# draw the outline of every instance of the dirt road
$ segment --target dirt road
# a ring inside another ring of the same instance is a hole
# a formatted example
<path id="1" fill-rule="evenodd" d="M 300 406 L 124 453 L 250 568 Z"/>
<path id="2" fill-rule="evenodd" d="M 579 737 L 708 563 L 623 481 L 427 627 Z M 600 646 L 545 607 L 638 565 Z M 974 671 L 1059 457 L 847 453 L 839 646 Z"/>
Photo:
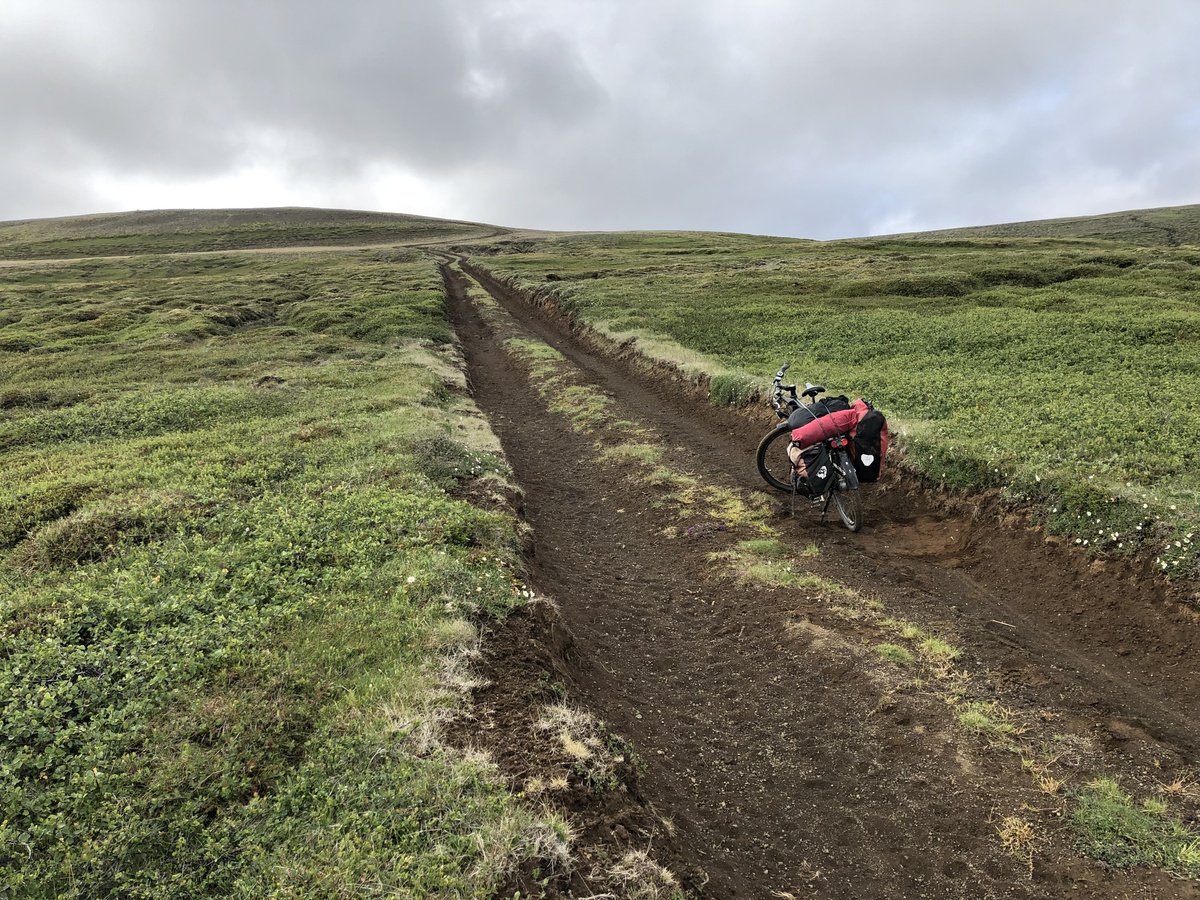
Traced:
<path id="1" fill-rule="evenodd" d="M 1196 616 L 1135 567 L 1096 564 L 1028 529 L 990 499 L 947 499 L 896 473 L 867 490 L 864 531 L 853 535 L 805 508 L 796 515 L 758 480 L 752 452 L 771 421 L 713 409 L 679 383 L 598 351 L 549 310 L 537 308 L 480 269 L 467 267 L 495 302 L 455 268 L 446 267 L 446 282 L 476 401 L 487 414 L 524 491 L 523 512 L 534 534 L 529 556 L 531 585 L 558 600 L 558 617 L 518 617 L 488 643 L 488 687 L 478 692 L 479 718 L 461 737 L 486 744 L 513 778 L 530 779 L 542 759 L 533 718 L 547 686 L 594 713 L 637 750 L 641 774 L 608 794 L 577 785 L 546 797 L 574 814 L 585 855 L 575 873 L 522 881 L 556 897 L 595 893 L 588 872 L 625 848 L 647 850 L 701 897 L 1200 897 L 1198 886 L 1151 871 L 1115 872 L 1079 856 L 1064 822 L 1068 791 L 1103 773 L 1141 794 L 1195 780 L 1200 731 L 1194 715 L 1200 695 Z M 876 649 L 915 634 L 943 637 L 960 655 L 941 666 L 890 661 Z M 658 451 L 662 467 L 692 479 L 645 478 L 608 452 L 624 429 Z M 554 403 L 553 386 L 565 380 L 604 401 L 608 424 L 583 428 Z M 775 540 L 783 549 L 775 580 L 751 577 L 746 554 Z M 553 377 L 513 349 L 513 342 L 557 349 Z M 992 710 L 1002 734 L 964 728 L 963 709 Z M 1028 827 L 1028 842 L 1013 839 L 1017 822 Z"/>

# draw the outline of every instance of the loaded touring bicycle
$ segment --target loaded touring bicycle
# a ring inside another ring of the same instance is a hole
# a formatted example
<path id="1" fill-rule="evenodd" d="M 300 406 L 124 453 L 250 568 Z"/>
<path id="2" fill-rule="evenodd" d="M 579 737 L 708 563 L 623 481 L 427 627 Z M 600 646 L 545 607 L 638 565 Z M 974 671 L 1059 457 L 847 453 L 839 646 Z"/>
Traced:
<path id="1" fill-rule="evenodd" d="M 774 378 L 769 399 L 780 421 L 760 442 L 757 453 L 758 470 L 768 484 L 795 497 L 802 496 L 822 506 L 822 519 L 832 505 L 842 522 L 850 531 L 858 531 L 862 521 L 860 485 L 878 480 L 887 448 L 888 438 L 886 418 L 866 400 L 849 401 L 845 396 L 820 398 L 827 390 L 822 386 L 809 383 L 799 393 L 796 384 L 784 385 L 783 378 L 791 364 L 785 362 Z"/>

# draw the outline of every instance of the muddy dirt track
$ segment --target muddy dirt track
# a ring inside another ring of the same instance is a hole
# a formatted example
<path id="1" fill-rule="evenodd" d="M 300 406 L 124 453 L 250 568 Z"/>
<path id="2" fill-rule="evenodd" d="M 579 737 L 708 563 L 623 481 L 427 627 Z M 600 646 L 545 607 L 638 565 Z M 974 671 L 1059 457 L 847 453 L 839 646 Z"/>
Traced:
<path id="1" fill-rule="evenodd" d="M 992 500 L 945 497 L 896 472 L 864 492 L 865 529 L 857 535 L 769 493 L 755 471 L 753 451 L 772 419 L 713 409 L 690 389 L 631 361 L 602 353 L 548 309 L 536 307 L 479 268 L 466 268 L 500 305 L 489 312 L 467 298 L 472 279 L 447 265 L 446 282 L 476 401 L 499 436 L 524 494 L 522 511 L 534 535 L 528 556 L 530 583 L 560 608 L 515 617 L 488 641 L 477 715 L 459 739 L 484 745 L 518 783 L 553 763 L 535 735 L 531 709 L 544 700 L 537 685 L 563 684 L 571 702 L 590 710 L 635 747 L 644 766 L 620 790 L 602 794 L 577 786 L 548 800 L 569 811 L 580 834 L 581 864 L 541 885 L 528 871 L 517 886 L 558 897 L 598 894 L 591 872 L 627 848 L 645 850 L 674 872 L 691 895 L 716 898 L 819 897 L 1200 897 L 1199 886 L 1150 871 L 1117 872 L 1079 855 L 1063 822 L 1064 794 L 1045 791 L 1019 754 L 957 725 L 953 709 L 996 702 L 1019 722 L 1029 753 L 1070 790 L 1098 774 L 1118 776 L 1125 788 L 1143 792 L 1194 779 L 1200 746 L 1200 662 L 1196 616 L 1133 565 L 1095 563 L 1027 528 Z M 682 531 L 669 491 L 652 490 L 600 456 L 596 436 L 574 431 L 563 413 L 549 411 L 526 366 L 502 342 L 516 333 L 547 343 L 562 353 L 580 381 L 607 398 L 620 417 L 660 436 L 669 463 L 724 489 L 769 500 L 766 524 L 810 573 L 838 581 L 859 605 L 811 588 L 774 588 L 733 577 L 712 560 L 748 537 L 713 515 Z M 887 622 L 900 618 L 941 636 L 963 651 L 952 671 L 908 673 L 886 666 L 870 647 L 889 639 Z M 1010 853 L 1001 844 L 1003 824 L 1020 819 L 1031 827 L 1035 842 Z"/>

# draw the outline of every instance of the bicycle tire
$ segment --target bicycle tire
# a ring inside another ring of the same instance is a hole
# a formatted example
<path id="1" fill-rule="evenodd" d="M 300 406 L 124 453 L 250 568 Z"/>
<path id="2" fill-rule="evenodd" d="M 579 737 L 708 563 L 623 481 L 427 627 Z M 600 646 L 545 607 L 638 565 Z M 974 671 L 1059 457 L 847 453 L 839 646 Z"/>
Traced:
<path id="1" fill-rule="evenodd" d="M 862 525 L 862 509 L 860 492 L 856 489 L 844 490 L 834 487 L 831 494 L 831 499 L 844 526 L 852 532 L 857 532 Z"/>
<path id="2" fill-rule="evenodd" d="M 787 452 L 790 441 L 790 432 L 785 423 L 766 435 L 760 442 L 757 452 L 757 464 L 760 474 L 767 483 L 777 489 L 790 494 L 794 491 L 791 482 L 791 462 Z"/>

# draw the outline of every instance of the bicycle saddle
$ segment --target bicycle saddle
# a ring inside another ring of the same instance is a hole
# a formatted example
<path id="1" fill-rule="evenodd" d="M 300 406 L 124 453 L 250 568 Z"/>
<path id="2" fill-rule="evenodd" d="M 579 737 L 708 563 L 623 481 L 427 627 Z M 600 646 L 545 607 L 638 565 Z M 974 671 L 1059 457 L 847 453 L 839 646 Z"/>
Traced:
<path id="1" fill-rule="evenodd" d="M 802 396 L 814 398 L 820 393 L 824 393 L 826 389 L 823 386 L 806 383 L 805 388 L 801 393 Z"/>

